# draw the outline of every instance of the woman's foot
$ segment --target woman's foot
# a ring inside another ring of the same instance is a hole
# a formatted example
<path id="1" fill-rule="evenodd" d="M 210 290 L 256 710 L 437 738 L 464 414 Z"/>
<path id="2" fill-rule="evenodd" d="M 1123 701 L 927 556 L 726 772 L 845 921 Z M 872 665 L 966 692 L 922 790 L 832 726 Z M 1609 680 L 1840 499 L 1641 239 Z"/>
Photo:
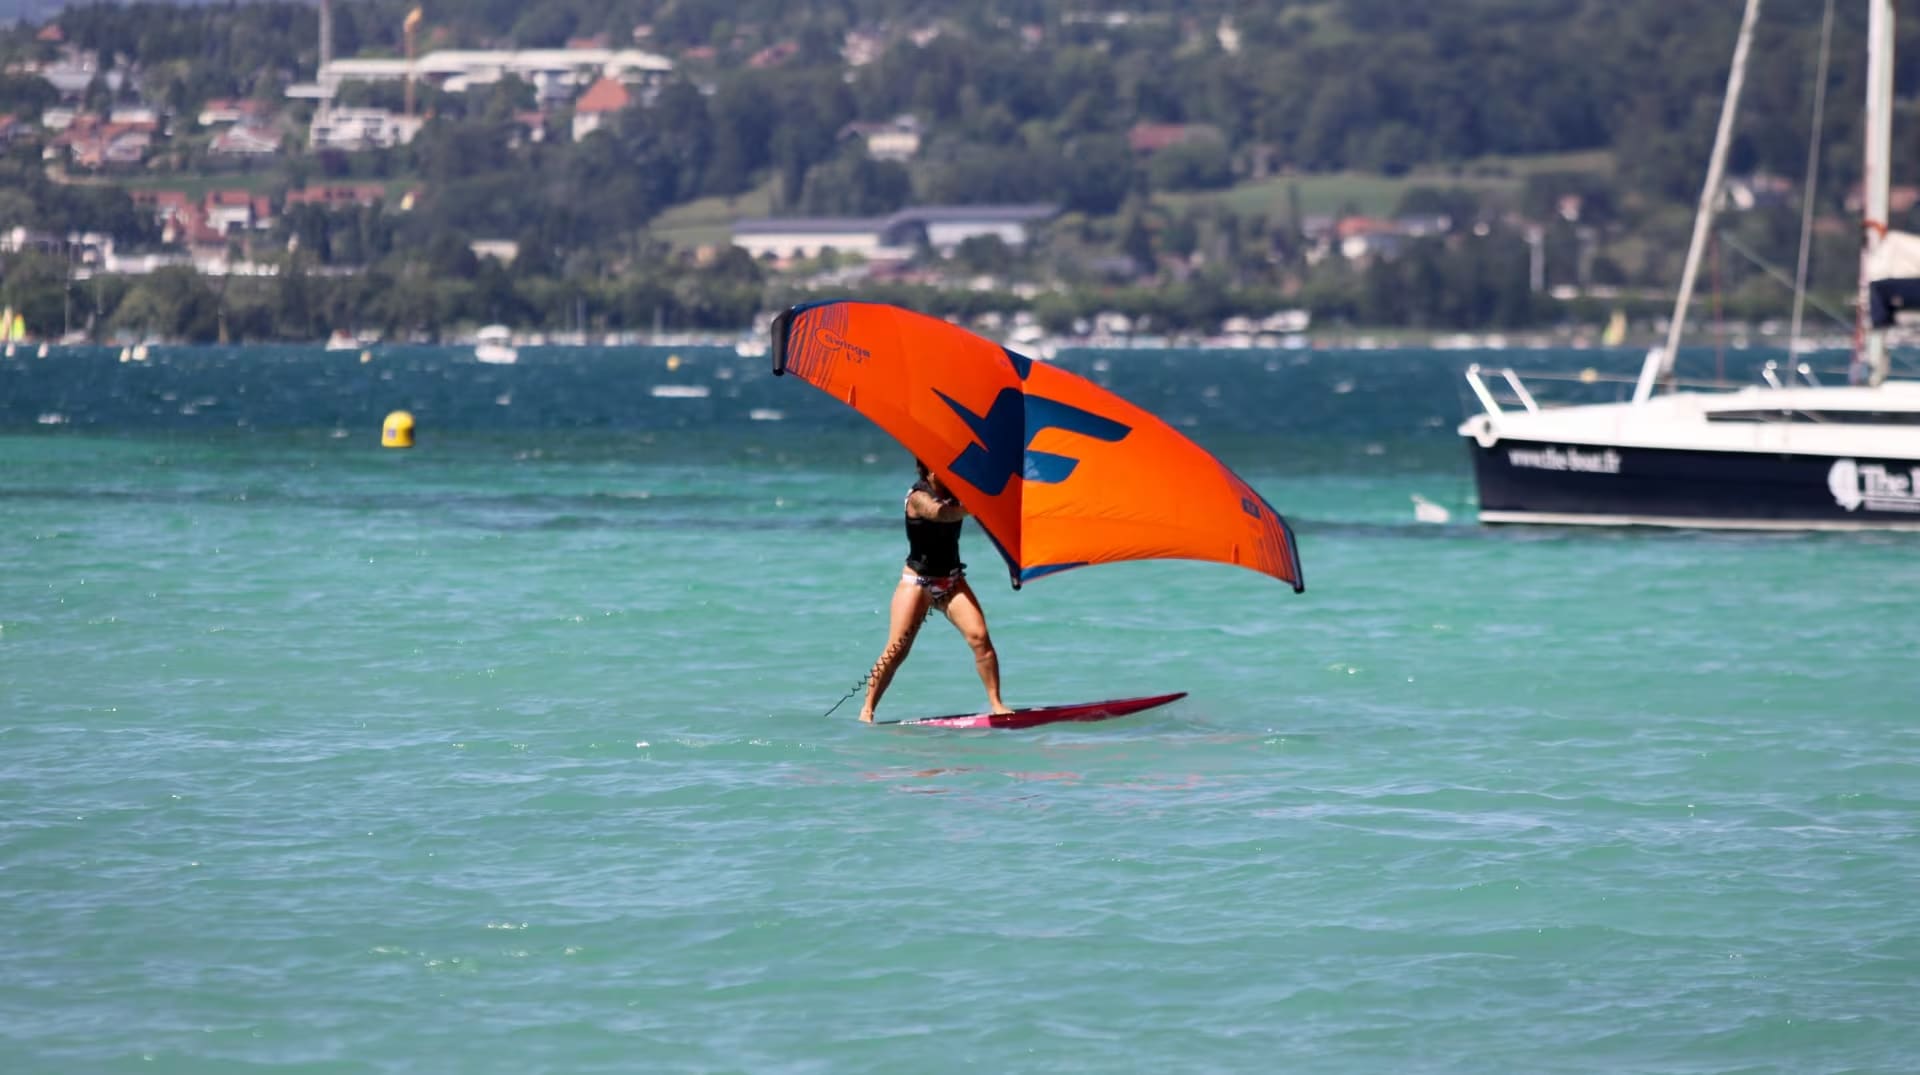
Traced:
<path id="1" fill-rule="evenodd" d="M 861 722 L 870 723 L 874 723 L 874 712 L 870 709 L 863 709 L 858 718 Z"/>

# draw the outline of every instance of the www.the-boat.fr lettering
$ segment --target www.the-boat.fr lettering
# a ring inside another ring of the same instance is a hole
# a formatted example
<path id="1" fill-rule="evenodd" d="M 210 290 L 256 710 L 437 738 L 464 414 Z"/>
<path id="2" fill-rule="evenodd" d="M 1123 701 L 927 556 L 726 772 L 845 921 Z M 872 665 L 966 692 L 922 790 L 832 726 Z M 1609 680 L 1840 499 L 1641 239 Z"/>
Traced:
<path id="1" fill-rule="evenodd" d="M 1920 467 L 1910 468 L 1904 473 L 1878 463 L 1860 463 L 1850 458 L 1835 461 L 1829 469 L 1828 480 L 1829 488 L 1838 504 L 1850 512 L 1863 507 L 1871 510 L 1920 513 Z"/>
<path id="2" fill-rule="evenodd" d="M 1619 452 L 1613 449 L 1598 451 L 1584 451 L 1572 448 L 1548 447 L 1544 448 L 1514 448 L 1507 451 L 1508 462 L 1512 467 L 1558 471 L 1611 474 L 1620 474 L 1622 460 Z"/>

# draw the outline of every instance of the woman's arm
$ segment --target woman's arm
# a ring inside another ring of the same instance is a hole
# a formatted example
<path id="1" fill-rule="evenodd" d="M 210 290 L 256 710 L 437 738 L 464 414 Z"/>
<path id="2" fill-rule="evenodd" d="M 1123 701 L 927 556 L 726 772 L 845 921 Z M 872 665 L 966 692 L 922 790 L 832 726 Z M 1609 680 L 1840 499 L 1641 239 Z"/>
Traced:
<path id="1" fill-rule="evenodd" d="M 965 518 L 968 513 L 957 500 L 937 498 L 924 489 L 915 489 L 907 496 L 907 512 L 917 518 L 946 522 L 950 522 Z"/>

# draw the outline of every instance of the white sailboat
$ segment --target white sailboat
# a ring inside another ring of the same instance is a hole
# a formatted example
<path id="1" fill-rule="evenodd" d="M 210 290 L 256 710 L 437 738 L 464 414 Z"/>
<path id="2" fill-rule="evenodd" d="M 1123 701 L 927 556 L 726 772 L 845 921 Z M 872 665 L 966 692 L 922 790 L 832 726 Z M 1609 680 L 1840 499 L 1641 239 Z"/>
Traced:
<path id="1" fill-rule="evenodd" d="M 1865 222 L 1860 281 L 1861 383 L 1820 385 L 1805 365 L 1767 373 L 1768 383 L 1735 390 L 1678 391 L 1672 380 L 1685 314 L 1716 203 L 1760 0 L 1747 0 L 1720 121 L 1666 345 L 1650 350 L 1629 402 L 1560 407 L 1542 406 L 1513 370 L 1470 367 L 1466 377 L 1483 409 L 1458 427 L 1473 457 L 1482 523 L 1648 525 L 1750 529 L 1920 529 L 1920 382 L 1888 379 L 1885 332 L 1904 307 L 1920 308 L 1920 237 L 1888 230 L 1895 0 L 1870 0 L 1864 184 Z"/>

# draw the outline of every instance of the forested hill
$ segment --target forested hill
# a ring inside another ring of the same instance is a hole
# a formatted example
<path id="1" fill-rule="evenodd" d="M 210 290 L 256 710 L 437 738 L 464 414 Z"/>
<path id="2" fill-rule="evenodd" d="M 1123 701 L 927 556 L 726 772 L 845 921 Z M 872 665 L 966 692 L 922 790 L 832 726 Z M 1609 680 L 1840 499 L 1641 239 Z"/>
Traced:
<path id="1" fill-rule="evenodd" d="M 0 107 L 17 139 L 0 158 L 0 227 L 110 234 L 127 249 L 162 240 L 154 215 L 118 188 L 247 184 L 277 215 L 237 252 L 286 262 L 283 293 L 246 324 L 229 307 L 221 330 L 298 337 L 321 325 L 379 322 L 390 332 L 436 332 L 462 322 L 737 325 L 782 301 L 785 270 L 724 247 L 733 218 L 758 215 L 875 216 L 913 205 L 1047 203 L 1062 213 L 1033 247 L 945 252 L 925 267 L 946 291 L 923 306 L 1014 304 L 1012 288 L 983 300 L 962 284 L 971 274 L 1024 284 L 1067 313 L 1132 303 L 1176 324 L 1207 324 L 1233 312 L 1306 305 L 1316 318 L 1460 328 L 1543 323 L 1565 312 L 1540 296 L 1567 289 L 1670 294 L 1720 107 L 1741 0 L 1143 0 L 985 0 L 958 6 L 891 0 L 343 0 L 332 3 L 335 57 L 400 57 L 415 9 L 415 50 L 593 45 L 665 56 L 673 70 L 590 130 L 578 123 L 576 88 L 501 81 L 417 88 L 424 127 L 391 146 L 312 149 L 313 102 L 286 94 L 317 73 L 320 18 L 313 0 L 257 2 L 85 4 L 0 29 Z M 1738 222 L 1743 249 L 1778 266 L 1793 259 L 1822 8 L 1777 0 L 1763 10 L 1729 171 L 1763 193 Z M 1850 297 L 1857 230 L 1838 225 L 1859 173 L 1866 5 L 1838 5 L 1817 210 L 1828 219 L 1813 261 L 1814 289 Z M 42 152 L 55 87 L 31 73 L 59 57 L 98 57 L 102 68 L 76 105 L 97 115 L 130 104 L 178 118 L 137 163 L 81 174 Z M 1384 214 L 1446 221 L 1379 256 L 1326 258 L 1327 219 Z M 237 98 L 270 118 L 269 158 L 236 166 L 213 155 L 203 105 Z M 383 184 L 386 208 L 295 206 L 286 193 L 319 182 Z M 1720 278 L 1731 305 L 1763 314 L 1779 305 L 1763 270 L 1729 262 Z M 918 143 L 899 159 L 872 154 L 849 125 L 910 118 Z M 337 104 L 402 108 L 398 83 L 346 82 Z M 1912 96 L 1920 20 L 1903 21 L 1897 89 Z M 1896 116 L 1893 175 L 1920 177 L 1920 139 L 1905 136 Z M 161 333 L 205 334 L 215 317 L 150 317 Z M 55 323 L 84 319 L 66 295 L 36 290 Z M 1380 177 L 1391 194 L 1362 209 L 1343 192 Z M 1302 186 L 1323 179 L 1341 201 L 1303 210 Z M 509 271 L 471 251 L 505 239 L 518 251 Z M 132 323 L 104 289 L 86 316 Z M 18 271 L 0 285 L 22 305 Z"/>
<path id="2" fill-rule="evenodd" d="M 1098 5 L 1052 0 L 986 0 L 957 7 L 893 0 L 473 0 L 439 5 L 408 0 L 341 0 L 336 5 L 336 55 L 398 54 L 406 13 L 423 5 L 431 46 L 556 46 L 585 37 L 641 46 L 759 90 L 768 131 L 813 131 L 846 120 L 916 112 L 963 143 L 1036 145 L 1115 134 L 1140 121 L 1212 124 L 1236 147 L 1261 146 L 1264 158 L 1300 170 L 1353 169 L 1391 173 L 1424 163 L 1593 149 L 1617 150 L 1627 186 L 1682 196 L 1697 183 L 1703 130 L 1710 133 L 1742 4 L 1734 0 L 1443 0 L 1273 0 L 1255 7 L 1232 0 L 1130 0 Z M 248 19 L 231 4 L 213 4 L 186 18 L 197 32 L 181 34 L 182 14 L 168 5 L 71 5 L 60 19 L 73 41 L 154 62 L 197 57 L 220 62 L 231 94 L 282 68 L 292 44 L 310 77 L 318 29 L 310 4 L 237 5 L 278 12 L 272 19 Z M 1803 162 L 1808 97 L 1821 15 L 1819 5 L 1777 3 L 1765 9 L 1748 91 L 1750 117 L 1735 166 L 1797 175 Z M 1842 3 L 1836 33 L 1835 100 L 1857 100 L 1865 6 Z M 849 40 L 867 34 L 883 48 L 844 83 Z M 1831 117 L 1845 140 L 1858 124 L 1844 107 Z M 748 67 L 773 48 L 778 66 Z"/>

